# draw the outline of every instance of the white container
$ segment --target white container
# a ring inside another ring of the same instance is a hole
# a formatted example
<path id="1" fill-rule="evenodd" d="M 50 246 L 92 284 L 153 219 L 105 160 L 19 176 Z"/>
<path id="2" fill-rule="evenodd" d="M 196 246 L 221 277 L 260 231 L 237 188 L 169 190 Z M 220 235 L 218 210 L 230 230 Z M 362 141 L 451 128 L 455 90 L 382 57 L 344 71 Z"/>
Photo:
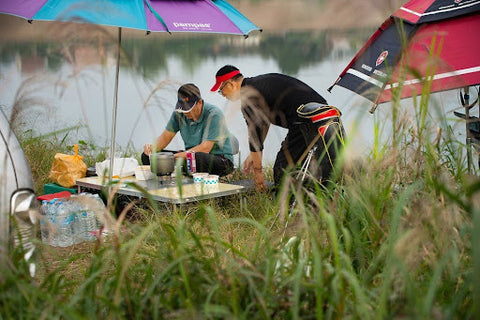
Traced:
<path id="1" fill-rule="evenodd" d="M 137 180 L 149 180 L 154 178 L 154 174 L 151 171 L 150 166 L 146 165 L 144 166 L 140 166 L 136 167 L 135 172 L 135 176 Z"/>
<path id="2" fill-rule="evenodd" d="M 195 184 L 200 184 L 205 182 L 205 178 L 208 177 L 208 173 L 204 173 L 198 172 L 200 173 L 195 173 L 191 176 L 193 176 L 193 180 Z"/>
<path id="3" fill-rule="evenodd" d="M 204 178 L 204 184 L 206 188 L 207 191 L 214 191 L 218 190 L 219 178 L 219 176 L 217 175 L 209 175 Z"/>

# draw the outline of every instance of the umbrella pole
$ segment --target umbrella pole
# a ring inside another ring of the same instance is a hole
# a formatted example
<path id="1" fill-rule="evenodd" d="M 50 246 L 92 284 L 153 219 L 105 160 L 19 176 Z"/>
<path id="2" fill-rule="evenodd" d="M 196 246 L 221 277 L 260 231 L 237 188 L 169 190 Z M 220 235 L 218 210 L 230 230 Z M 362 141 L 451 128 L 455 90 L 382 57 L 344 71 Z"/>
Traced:
<path id="1" fill-rule="evenodd" d="M 467 157 L 467 166 L 469 174 L 471 172 L 472 162 L 472 149 L 471 151 L 472 143 L 471 134 L 469 128 L 470 121 L 469 110 L 469 88 L 468 86 L 464 88 L 464 106 L 465 110 L 466 130 L 466 135 Z"/>
<path id="2" fill-rule="evenodd" d="M 117 52 L 116 71 L 115 78 L 114 97 L 112 117 L 112 126 L 111 137 L 110 156 L 109 177 L 109 181 L 113 180 L 112 179 L 112 175 L 114 163 L 115 151 L 116 130 L 117 114 L 118 88 L 119 74 L 120 61 L 121 45 L 121 32 L 122 28 L 120 26 L 118 29 L 118 39 Z M 110 193 L 110 186 L 109 191 Z"/>

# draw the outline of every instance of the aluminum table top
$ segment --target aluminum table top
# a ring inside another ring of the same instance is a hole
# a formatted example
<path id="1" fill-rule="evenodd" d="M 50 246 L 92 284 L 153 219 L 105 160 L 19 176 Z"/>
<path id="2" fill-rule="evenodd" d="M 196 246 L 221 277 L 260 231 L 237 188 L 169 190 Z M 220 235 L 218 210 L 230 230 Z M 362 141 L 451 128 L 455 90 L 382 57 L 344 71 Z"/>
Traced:
<path id="1" fill-rule="evenodd" d="M 117 193 L 142 198 L 146 197 L 145 191 L 156 201 L 178 204 L 231 195 L 244 192 L 253 188 L 253 182 L 249 181 L 240 181 L 233 183 L 224 183 L 220 182 L 217 186 L 206 186 L 202 184 L 194 184 L 192 179 L 187 177 L 182 177 L 182 182 L 179 186 L 174 178 L 155 177 L 149 180 L 137 180 L 134 176 L 130 176 L 119 179 L 114 179 L 110 185 L 115 188 Z M 75 180 L 78 187 L 89 188 L 99 190 L 107 187 L 107 177 L 94 176 Z"/>

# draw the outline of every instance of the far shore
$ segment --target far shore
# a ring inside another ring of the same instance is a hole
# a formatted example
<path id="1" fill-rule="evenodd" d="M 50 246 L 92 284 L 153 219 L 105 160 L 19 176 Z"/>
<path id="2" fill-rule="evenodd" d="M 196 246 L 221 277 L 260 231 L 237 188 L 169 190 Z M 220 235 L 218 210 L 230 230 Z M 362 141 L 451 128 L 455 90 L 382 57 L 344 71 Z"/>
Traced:
<path id="1" fill-rule="evenodd" d="M 313 31 L 320 31 L 329 29 L 342 30 L 349 30 L 359 28 L 377 27 L 393 12 L 399 7 L 392 4 L 400 1 L 389 1 L 371 0 L 367 1 L 331 0 L 322 1 L 314 0 L 287 0 L 249 1 L 231 0 L 233 5 L 266 33 L 280 33 L 306 30 Z M 74 30 L 70 27 L 78 24 L 58 22 L 34 21 L 30 24 L 25 19 L 8 15 L 0 14 L 0 42 L 17 42 L 36 40 L 56 39 L 58 30 Z M 124 37 L 145 37 L 145 32 L 138 30 L 132 30 L 124 29 Z M 118 28 L 110 27 L 104 27 L 105 32 L 116 34 Z M 84 32 L 75 32 L 75 37 L 89 36 L 88 30 Z M 161 36 L 171 36 L 163 32 Z M 89 29 L 86 25 L 81 29 Z"/>

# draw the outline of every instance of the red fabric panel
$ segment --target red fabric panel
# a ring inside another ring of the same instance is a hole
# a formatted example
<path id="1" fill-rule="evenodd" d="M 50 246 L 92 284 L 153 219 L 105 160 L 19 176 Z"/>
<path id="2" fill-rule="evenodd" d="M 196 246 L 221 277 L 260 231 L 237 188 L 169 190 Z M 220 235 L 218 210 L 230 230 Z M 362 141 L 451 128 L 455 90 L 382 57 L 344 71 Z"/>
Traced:
<path id="1" fill-rule="evenodd" d="M 423 77 L 435 75 L 430 92 L 434 92 L 458 88 L 465 86 L 480 84 L 480 43 L 476 38 L 480 31 L 480 14 L 456 18 L 426 25 L 420 28 L 410 42 L 404 59 L 396 69 L 392 82 L 394 87 L 402 78 L 402 73 L 406 73 L 402 97 L 408 97 L 414 94 L 421 95 L 423 84 L 423 79 L 418 79 L 416 75 Z M 387 85 L 378 103 L 391 100 L 391 90 Z"/>
<path id="2" fill-rule="evenodd" d="M 71 195 L 72 194 L 68 191 L 63 191 L 55 193 L 51 194 L 48 194 L 37 197 L 37 200 L 41 201 L 46 200 L 48 201 L 57 198 L 69 198 Z"/>

